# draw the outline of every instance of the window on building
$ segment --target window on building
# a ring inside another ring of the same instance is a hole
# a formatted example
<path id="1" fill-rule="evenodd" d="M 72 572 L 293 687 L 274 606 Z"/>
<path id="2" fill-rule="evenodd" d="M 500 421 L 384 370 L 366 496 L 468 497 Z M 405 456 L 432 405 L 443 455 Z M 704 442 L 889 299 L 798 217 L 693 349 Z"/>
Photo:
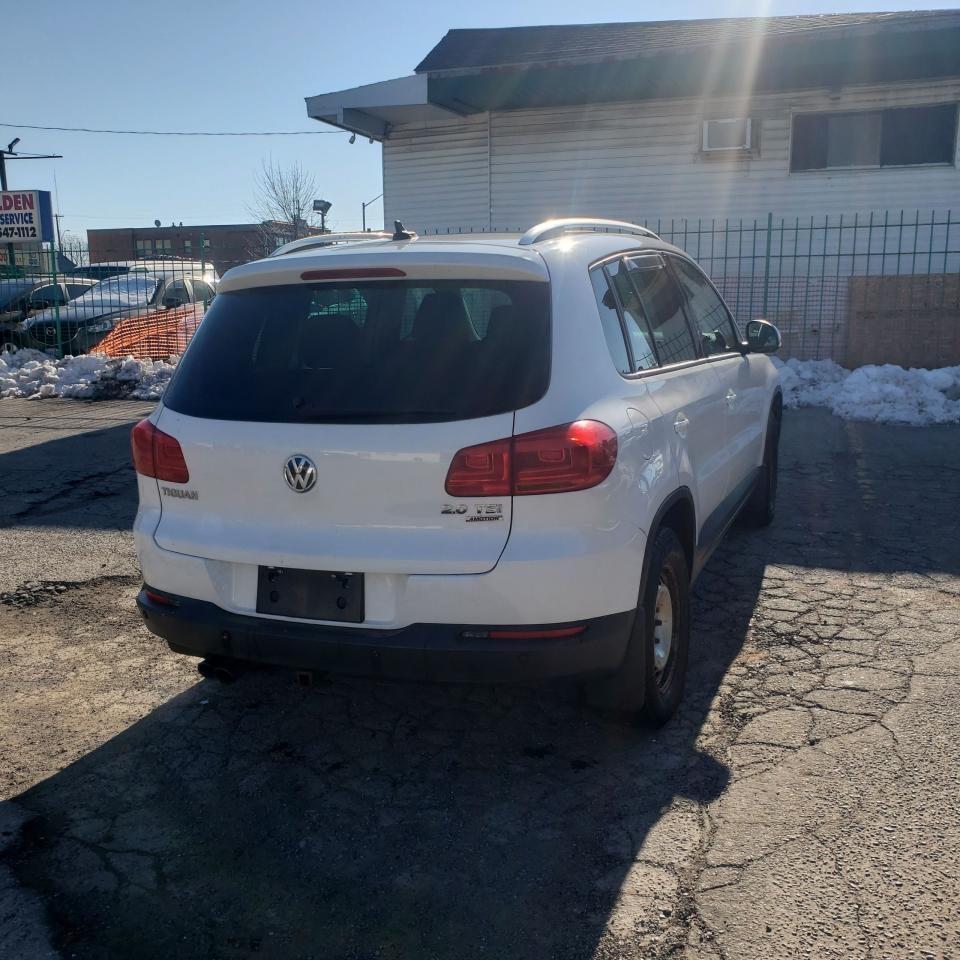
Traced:
<path id="1" fill-rule="evenodd" d="M 158 255 L 170 255 L 172 252 L 172 239 L 168 238 L 160 238 L 155 241 L 155 253 Z"/>
<path id="2" fill-rule="evenodd" d="M 193 251 L 193 244 L 191 239 L 183 239 L 183 253 L 186 258 L 191 258 Z"/>
<path id="3" fill-rule="evenodd" d="M 700 337 L 704 355 L 711 356 L 736 350 L 740 339 L 732 320 L 720 296 L 700 270 L 690 262 L 679 257 L 671 257 L 671 262 L 675 269 L 678 282 L 686 297 L 689 318 Z"/>
<path id="4" fill-rule="evenodd" d="M 852 113 L 816 113 L 795 115 L 793 119 L 791 153 L 791 170 L 799 171 L 849 167 L 874 167 L 954 163 L 957 116 L 957 105 L 949 104 L 935 106 L 900 108 Z"/>
<path id="5" fill-rule="evenodd" d="M 702 126 L 702 150 L 707 153 L 726 151 L 749 150 L 752 146 L 752 123 L 750 118 L 724 118 L 704 120 Z"/>
<path id="6" fill-rule="evenodd" d="M 150 256 L 152 252 L 152 242 L 148 239 L 136 239 L 136 254 L 138 258 L 141 258 Z"/>

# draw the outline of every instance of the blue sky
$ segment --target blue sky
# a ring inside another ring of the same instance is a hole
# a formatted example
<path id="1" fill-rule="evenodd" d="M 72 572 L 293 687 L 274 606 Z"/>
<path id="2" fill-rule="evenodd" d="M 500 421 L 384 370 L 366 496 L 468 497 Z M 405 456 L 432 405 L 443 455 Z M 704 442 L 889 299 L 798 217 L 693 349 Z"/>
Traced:
<path id="1" fill-rule="evenodd" d="M 675 0 L 669 5 L 575 0 L 490 0 L 468 3 L 438 0 L 279 0 L 161 0 L 157 3 L 98 0 L 77 4 L 48 0 L 10 1 L 0 17 L 5 74 L 0 123 L 172 130 L 331 130 L 306 118 L 304 97 L 407 74 L 449 28 L 679 18 L 901 9 L 903 3 L 707 3 L 702 0 Z M 360 138 L 351 146 L 341 133 L 291 138 L 170 138 L 61 133 L 0 127 L 3 144 L 20 135 L 19 149 L 64 154 L 59 161 L 8 161 L 10 187 L 55 189 L 64 227 L 76 235 L 91 227 L 145 226 L 153 222 L 222 223 L 248 221 L 255 173 L 265 157 L 283 164 L 299 161 L 316 175 L 320 194 L 334 204 L 327 223 L 336 229 L 359 228 L 362 202 L 381 192 L 381 148 Z M 380 203 L 371 209 L 374 227 L 380 225 Z M 956 0 L 924 6 L 952 8 Z"/>

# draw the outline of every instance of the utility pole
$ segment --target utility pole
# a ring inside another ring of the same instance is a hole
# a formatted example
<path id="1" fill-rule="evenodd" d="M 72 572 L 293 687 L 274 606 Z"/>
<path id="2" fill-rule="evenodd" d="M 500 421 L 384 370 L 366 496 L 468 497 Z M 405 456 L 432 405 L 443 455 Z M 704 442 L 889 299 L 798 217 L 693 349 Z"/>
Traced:
<path id="1" fill-rule="evenodd" d="M 383 193 L 369 201 L 362 203 L 362 226 L 363 232 L 366 232 L 366 208 L 374 203 L 382 197 Z"/>
<path id="2" fill-rule="evenodd" d="M 62 158 L 62 155 L 25 154 L 16 152 L 14 149 L 20 141 L 19 137 L 12 140 L 5 149 L 0 149 L 0 188 L 4 191 L 8 190 L 8 183 L 6 173 L 6 158 L 22 160 L 57 159 Z M 12 271 L 15 266 L 15 247 L 13 243 L 7 243 L 7 250 L 8 264 Z"/>
<path id="3" fill-rule="evenodd" d="M 19 141 L 19 138 L 15 138 L 8 146 L 7 150 L 0 149 L 0 189 L 5 192 L 8 188 L 5 160 L 8 152 L 12 154 L 14 148 Z M 14 253 L 14 243 L 7 243 L 7 257 L 8 265 L 12 277 L 15 266 Z"/>

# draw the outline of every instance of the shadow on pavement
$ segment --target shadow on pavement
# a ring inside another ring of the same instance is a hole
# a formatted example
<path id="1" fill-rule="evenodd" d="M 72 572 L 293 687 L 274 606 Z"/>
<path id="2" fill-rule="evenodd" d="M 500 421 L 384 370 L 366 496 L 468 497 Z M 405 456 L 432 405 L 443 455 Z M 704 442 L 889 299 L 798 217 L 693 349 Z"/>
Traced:
<path id="1" fill-rule="evenodd" d="M 682 851 L 660 837 L 652 853 L 643 845 L 670 810 L 698 837 L 696 805 L 713 800 L 727 784 L 728 769 L 696 744 L 722 676 L 741 646 L 764 572 L 762 542 L 736 531 L 698 582 L 694 652 L 684 712 L 660 732 L 628 729 L 578 707 L 572 691 L 563 687 L 447 687 L 337 679 L 304 691 L 288 675 L 266 671 L 246 674 L 232 687 L 204 681 L 16 800 L 35 817 L 11 861 L 21 883 L 43 894 L 60 947 L 75 957 L 373 957 L 592 957 L 602 936 L 631 939 L 630 930 L 606 931 L 614 914 L 683 929 L 682 918 L 659 914 L 656 905 L 673 906 Z M 637 858 L 665 860 L 666 865 L 625 884 Z"/>
<path id="2" fill-rule="evenodd" d="M 131 464 L 129 442 L 131 423 L 122 423 L 105 429 L 66 435 L 0 453 L 0 528 L 17 525 L 113 530 L 130 530 L 137 508 L 136 477 Z"/>
<path id="3" fill-rule="evenodd" d="M 820 409 L 786 410 L 781 462 L 781 489 L 777 526 L 778 563 L 855 572 L 909 572 L 960 575 L 960 427 L 949 425 L 922 428 L 843 421 Z"/>
<path id="4" fill-rule="evenodd" d="M 683 937 L 685 918 L 656 910 L 661 891 L 665 907 L 675 907 L 691 838 L 699 838 L 697 804 L 709 803 L 725 789 L 730 771 L 705 749 L 721 707 L 710 709 L 725 673 L 747 635 L 767 564 L 853 569 L 955 570 L 958 556 L 944 523 L 960 494 L 925 476 L 933 461 L 941 463 L 940 478 L 956 468 L 957 452 L 923 453 L 915 438 L 889 440 L 829 417 L 791 415 L 787 419 L 779 520 L 766 532 L 732 531 L 697 583 L 690 678 L 682 714 L 658 733 L 625 729 L 578 708 L 569 690 L 402 685 L 338 679 L 305 691 L 277 672 L 250 673 L 230 688 L 202 682 L 16 800 L 35 817 L 10 862 L 20 882 L 43 895 L 60 946 L 77 958 L 138 957 L 418 958 L 427 957 L 591 958 L 603 941 L 602 956 L 636 953 L 633 939 L 656 925 Z"/>

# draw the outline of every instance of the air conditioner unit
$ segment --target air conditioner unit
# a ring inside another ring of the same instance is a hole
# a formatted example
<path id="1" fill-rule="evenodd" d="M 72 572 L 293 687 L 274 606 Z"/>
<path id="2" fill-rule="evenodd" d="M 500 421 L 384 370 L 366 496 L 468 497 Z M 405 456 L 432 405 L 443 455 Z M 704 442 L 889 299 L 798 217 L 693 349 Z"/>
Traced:
<path id="1" fill-rule="evenodd" d="M 702 126 L 702 152 L 715 152 L 741 150 L 749 150 L 752 146 L 752 123 L 750 118 L 722 118 L 704 120 Z"/>

